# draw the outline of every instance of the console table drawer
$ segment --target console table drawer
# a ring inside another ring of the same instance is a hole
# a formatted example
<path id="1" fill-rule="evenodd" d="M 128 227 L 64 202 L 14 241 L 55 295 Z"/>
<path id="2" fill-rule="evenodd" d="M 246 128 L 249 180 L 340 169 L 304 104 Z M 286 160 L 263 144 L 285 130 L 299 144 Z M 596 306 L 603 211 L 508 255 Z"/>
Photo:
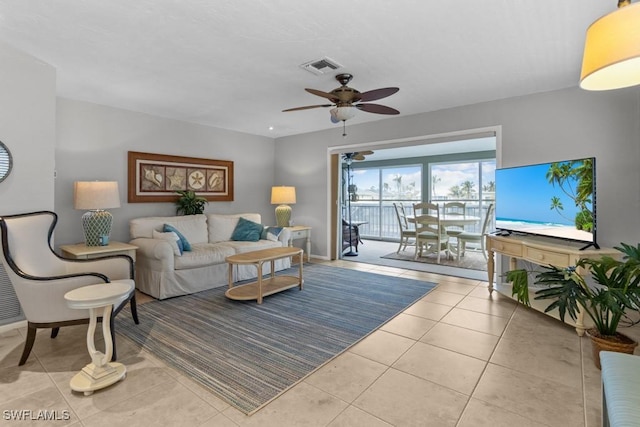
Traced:
<path id="1" fill-rule="evenodd" d="M 569 255 L 565 253 L 561 253 L 529 247 L 525 247 L 524 258 L 541 265 L 552 265 L 560 267 L 564 267 L 569 266 Z"/>
<path id="2" fill-rule="evenodd" d="M 507 255 L 518 257 L 523 257 L 523 245 L 519 243 L 511 242 L 507 242 L 494 240 L 490 240 L 490 245 L 489 250 L 494 250 L 502 254 Z"/>

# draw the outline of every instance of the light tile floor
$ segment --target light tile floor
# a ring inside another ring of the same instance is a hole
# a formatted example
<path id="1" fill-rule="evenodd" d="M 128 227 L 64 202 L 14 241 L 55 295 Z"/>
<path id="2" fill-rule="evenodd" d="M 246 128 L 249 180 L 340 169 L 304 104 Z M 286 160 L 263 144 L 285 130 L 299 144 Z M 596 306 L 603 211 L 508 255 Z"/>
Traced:
<path id="1" fill-rule="evenodd" d="M 127 365 L 128 373 L 124 381 L 86 397 L 70 391 L 69 381 L 88 361 L 86 346 L 86 325 L 64 328 L 55 340 L 48 339 L 47 330 L 39 334 L 29 361 L 24 367 L 16 367 L 23 346 L 25 329 L 6 332 L 0 336 L 0 404 L 2 425 L 143 426 L 331 426 L 460 426 L 600 426 L 600 372 L 594 367 L 588 337 L 579 338 L 572 328 L 496 294 L 489 295 L 485 282 L 355 262 L 333 261 L 331 265 L 390 275 L 434 281 L 439 284 L 438 288 L 347 351 L 324 366 L 249 418 L 146 352 L 137 350 L 126 338 L 118 338 L 119 361 Z M 68 413 L 69 420 L 49 421 L 9 421 L 7 411 L 31 410 L 34 415 L 41 410 L 54 411 L 61 418 Z M 640 339 L 640 328 L 634 327 L 624 331 L 636 339 Z"/>

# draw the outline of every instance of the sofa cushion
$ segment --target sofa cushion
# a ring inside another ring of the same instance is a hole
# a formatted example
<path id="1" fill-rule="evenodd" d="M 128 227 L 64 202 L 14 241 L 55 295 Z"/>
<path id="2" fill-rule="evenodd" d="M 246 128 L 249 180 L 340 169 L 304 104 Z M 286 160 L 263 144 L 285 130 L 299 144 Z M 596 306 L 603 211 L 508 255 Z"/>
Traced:
<path id="1" fill-rule="evenodd" d="M 208 230 L 208 241 L 211 243 L 230 241 L 234 230 L 238 222 L 241 217 L 256 223 L 261 223 L 261 218 L 260 214 L 254 213 L 245 213 L 241 214 L 206 214 Z"/>
<path id="2" fill-rule="evenodd" d="M 182 243 L 178 236 L 175 232 L 159 232 L 153 229 L 152 233 L 153 239 L 158 239 L 167 241 L 171 246 L 175 255 L 180 257 L 183 253 L 183 248 Z"/>
<path id="3" fill-rule="evenodd" d="M 180 244 L 182 247 L 182 251 L 191 251 L 191 245 L 189 241 L 187 239 L 178 229 L 173 226 L 169 224 L 164 224 L 163 229 L 164 232 L 171 232 L 175 233 L 179 240 Z"/>
<path id="4" fill-rule="evenodd" d="M 175 258 L 175 269 L 179 270 L 209 266 L 215 264 L 226 263 L 225 258 L 228 256 L 234 255 L 236 252 L 234 248 L 220 244 L 199 243 L 192 245 L 192 251 L 183 253 L 183 256 Z"/>
<path id="5" fill-rule="evenodd" d="M 218 243 L 217 245 L 228 247 L 232 249 L 236 253 L 243 253 L 265 249 L 268 249 L 276 247 L 282 247 L 282 242 L 276 242 L 268 240 L 260 240 L 256 242 L 238 241 L 232 241 L 222 242 Z"/>
<path id="6" fill-rule="evenodd" d="M 142 238 L 153 238 L 152 234 L 152 230 L 162 232 L 165 224 L 173 225 L 191 244 L 208 242 L 207 233 L 207 217 L 201 214 L 199 215 L 193 215 L 166 217 L 151 217 L 139 218 L 130 220 L 130 235 L 131 239 Z"/>
<path id="7" fill-rule="evenodd" d="M 261 224 L 253 222 L 241 217 L 238 222 L 231 236 L 231 240 L 238 241 L 246 241 L 255 242 L 260 240 L 263 228 L 264 228 Z"/>
<path id="8" fill-rule="evenodd" d="M 203 243 L 208 243 L 206 216 L 204 215 L 187 215 L 183 216 L 179 216 L 171 218 L 164 223 L 175 227 L 190 244 Z"/>

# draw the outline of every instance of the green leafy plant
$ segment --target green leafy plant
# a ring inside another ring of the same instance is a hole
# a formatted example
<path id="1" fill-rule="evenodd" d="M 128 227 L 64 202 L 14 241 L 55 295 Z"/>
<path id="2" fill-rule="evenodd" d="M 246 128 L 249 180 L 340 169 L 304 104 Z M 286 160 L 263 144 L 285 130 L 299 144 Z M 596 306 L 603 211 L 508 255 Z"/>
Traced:
<path id="1" fill-rule="evenodd" d="M 203 214 L 205 206 L 209 202 L 203 197 L 197 196 L 195 192 L 187 190 L 188 191 L 177 191 L 176 193 L 180 195 L 180 197 L 176 202 L 176 214 L 189 215 Z"/>
<path id="2" fill-rule="evenodd" d="M 622 243 L 620 247 L 614 248 L 622 253 L 621 261 L 607 255 L 597 259 L 581 258 L 574 267 L 560 268 L 554 266 L 544 267 L 545 271 L 538 273 L 535 278 L 535 284 L 545 285 L 535 293 L 535 299 L 549 299 L 553 300 L 545 310 L 545 313 L 557 308 L 563 322 L 567 313 L 575 322 L 579 310 L 583 311 L 592 319 L 595 329 L 603 336 L 615 336 L 621 320 L 626 315 L 625 310 L 640 311 L 640 245 L 634 246 Z M 507 280 L 513 282 L 512 292 L 519 302 L 530 306 L 528 284 L 528 272 L 523 269 L 508 271 L 506 275 Z M 577 271 L 578 267 L 589 271 L 595 285 L 590 287 Z"/>

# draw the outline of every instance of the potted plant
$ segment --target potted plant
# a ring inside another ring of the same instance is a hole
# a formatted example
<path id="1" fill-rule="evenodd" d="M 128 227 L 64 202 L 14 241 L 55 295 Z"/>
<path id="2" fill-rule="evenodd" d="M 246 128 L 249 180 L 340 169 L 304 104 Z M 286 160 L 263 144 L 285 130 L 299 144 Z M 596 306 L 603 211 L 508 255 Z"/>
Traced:
<path id="1" fill-rule="evenodd" d="M 190 215 L 203 214 L 205 206 L 208 202 L 204 197 L 197 196 L 195 192 L 188 190 L 184 191 L 177 191 L 176 193 L 180 195 L 179 199 L 176 202 L 176 213 L 179 215 Z"/>
<path id="2" fill-rule="evenodd" d="M 573 267 L 559 268 L 554 266 L 544 267 L 545 271 L 538 273 L 534 283 L 544 287 L 535 292 L 535 299 L 549 299 L 553 300 L 545 310 L 545 313 L 557 308 L 560 318 L 563 322 L 567 313 L 575 322 L 579 309 L 587 314 L 594 324 L 587 332 L 592 341 L 593 353 L 596 366 L 600 368 L 599 350 L 617 351 L 632 354 L 638 343 L 627 336 L 617 331 L 620 321 L 626 316 L 625 311 L 640 311 L 640 244 L 636 247 L 621 243 L 621 247 L 614 247 L 623 254 L 621 259 L 605 256 L 596 259 L 582 258 Z M 527 270 L 520 269 L 507 272 L 506 279 L 513 283 L 512 293 L 522 303 L 530 307 Z M 588 269 L 595 284 L 591 285 L 575 270 L 579 268 Z"/>

